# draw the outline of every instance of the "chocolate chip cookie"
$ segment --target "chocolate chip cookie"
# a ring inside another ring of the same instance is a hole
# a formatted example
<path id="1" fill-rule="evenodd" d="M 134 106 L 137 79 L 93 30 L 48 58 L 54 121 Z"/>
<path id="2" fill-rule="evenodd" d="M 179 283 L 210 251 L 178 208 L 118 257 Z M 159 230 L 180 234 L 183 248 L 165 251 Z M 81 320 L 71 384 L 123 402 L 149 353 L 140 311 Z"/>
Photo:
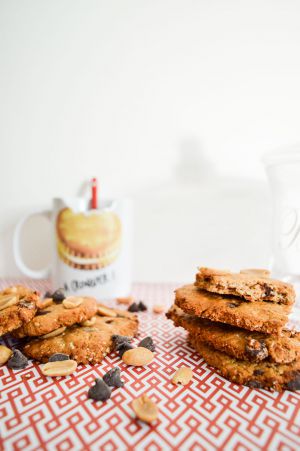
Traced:
<path id="1" fill-rule="evenodd" d="M 261 301 L 262 302 L 248 302 L 237 297 L 221 295 L 202 290 L 193 285 L 186 285 L 176 290 L 175 304 L 179 307 L 186 313 L 190 314 L 218 322 L 226 323 L 235 326 L 253 331 L 258 331 L 270 334 L 280 334 L 288 319 L 288 313 L 291 311 L 292 305 L 287 305 Z"/>
<path id="2" fill-rule="evenodd" d="M 257 332 L 253 332 L 225 324 L 215 322 L 186 314 L 178 307 L 172 306 L 166 316 L 173 321 L 175 326 L 181 326 L 194 336 L 197 336 L 197 340 L 207 344 L 213 348 L 237 359 L 253 361 L 257 362 L 264 361 L 279 363 L 290 363 L 300 358 L 300 332 L 288 330 L 283 330 L 282 336 L 274 336 Z"/>
<path id="3" fill-rule="evenodd" d="M 241 297 L 248 301 L 252 302 L 259 301 L 257 302 L 265 301 L 290 305 L 295 302 L 295 290 L 291 284 L 269 278 L 269 272 L 266 270 L 254 270 L 256 269 L 243 270 L 239 273 L 232 273 L 229 271 L 224 271 L 207 268 L 200 268 L 196 278 L 195 285 L 200 288 L 215 293 Z"/>
<path id="4" fill-rule="evenodd" d="M 29 322 L 13 332 L 13 335 L 17 338 L 42 336 L 53 332 L 63 327 L 68 327 L 74 324 L 82 322 L 89 319 L 96 314 L 98 306 L 95 299 L 87 297 L 75 297 L 68 297 L 58 302 L 50 299 L 46 300 L 49 302 L 44 301 L 44 308 L 39 308 L 34 318 Z"/>
<path id="5" fill-rule="evenodd" d="M 37 310 L 37 305 L 39 298 L 38 293 L 19 285 L 17 286 L 10 287 L 0 292 L 0 336 L 12 331 L 28 323 L 34 316 Z"/>
<path id="6" fill-rule="evenodd" d="M 220 375 L 228 379 L 233 383 L 246 385 L 251 388 L 276 390 L 277 391 L 288 390 L 295 391 L 300 389 L 300 359 L 295 360 L 292 364 L 278 364 L 266 362 L 254 363 L 236 359 L 224 353 L 214 349 L 210 346 L 202 341 L 196 336 L 190 333 L 189 340 L 191 344 L 204 359 L 208 365 L 213 366 Z"/>
<path id="7" fill-rule="evenodd" d="M 110 316 L 104 316 L 97 314 L 92 325 L 88 326 L 84 325 L 76 325 L 67 328 L 60 334 L 54 337 L 32 340 L 24 346 L 23 351 L 26 356 L 42 362 L 47 362 L 51 355 L 58 353 L 66 354 L 72 359 L 77 361 L 77 363 L 88 364 L 100 363 L 106 355 L 114 349 L 114 342 L 112 338 L 115 335 L 120 335 L 130 337 L 136 336 L 138 328 L 138 320 L 136 315 L 116 309 L 108 309 L 112 311 Z"/>

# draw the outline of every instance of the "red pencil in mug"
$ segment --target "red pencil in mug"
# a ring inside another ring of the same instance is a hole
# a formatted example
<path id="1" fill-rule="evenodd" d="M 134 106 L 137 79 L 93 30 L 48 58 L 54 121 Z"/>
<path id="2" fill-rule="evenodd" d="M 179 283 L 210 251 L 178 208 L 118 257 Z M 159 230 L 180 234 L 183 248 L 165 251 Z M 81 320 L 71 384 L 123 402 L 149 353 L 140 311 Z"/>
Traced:
<path id="1" fill-rule="evenodd" d="M 98 190 L 97 183 L 97 179 L 95 178 L 93 178 L 91 182 L 91 189 L 92 193 L 91 202 L 91 208 L 93 209 L 97 209 L 98 204 L 97 199 L 97 194 Z"/>

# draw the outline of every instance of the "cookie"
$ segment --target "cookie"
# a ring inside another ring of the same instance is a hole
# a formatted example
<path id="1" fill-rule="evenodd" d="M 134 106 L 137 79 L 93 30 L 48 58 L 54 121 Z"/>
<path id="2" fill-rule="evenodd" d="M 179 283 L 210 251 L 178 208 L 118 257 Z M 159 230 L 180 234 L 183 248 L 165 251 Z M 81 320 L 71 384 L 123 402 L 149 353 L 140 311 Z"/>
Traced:
<path id="1" fill-rule="evenodd" d="M 34 316 L 37 310 L 37 305 L 39 298 L 38 293 L 31 290 L 25 287 L 19 285 L 17 286 L 10 287 L 0 292 L 0 336 L 12 331 L 29 322 Z"/>
<path id="2" fill-rule="evenodd" d="M 193 285 L 186 285 L 176 290 L 175 304 L 179 307 L 186 313 L 208 319 L 212 321 L 221 322 L 253 331 L 258 331 L 270 334 L 279 334 L 288 321 L 288 314 L 291 310 L 291 305 L 278 304 L 269 302 L 247 302 L 235 297 L 215 294 L 199 289 Z"/>
<path id="3" fill-rule="evenodd" d="M 47 362 L 52 354 L 61 353 L 69 355 L 70 359 L 76 360 L 79 363 L 86 364 L 90 363 L 93 364 L 100 363 L 106 355 L 114 349 L 113 335 L 124 335 L 130 337 L 136 336 L 138 328 L 138 320 L 136 315 L 119 310 L 113 310 L 118 316 L 102 316 L 96 315 L 96 320 L 92 326 L 76 325 L 68 328 L 60 335 L 50 338 L 32 340 L 24 346 L 23 351 L 26 356 L 41 362 Z"/>
<path id="4" fill-rule="evenodd" d="M 166 313 L 167 317 L 173 321 L 175 326 L 180 326 L 187 330 L 192 336 L 197 336 L 197 340 L 202 341 L 213 348 L 233 357 L 238 359 L 258 362 L 263 361 L 267 361 L 277 363 L 290 363 L 300 358 L 300 332 L 285 330 L 282 331 L 282 335 L 276 336 L 265 334 L 258 332 L 252 332 L 225 324 L 214 322 L 186 314 L 182 310 L 174 306 Z"/>
<path id="5" fill-rule="evenodd" d="M 58 303 L 56 303 L 50 300 L 44 308 L 38 310 L 36 316 L 29 322 L 13 332 L 14 337 L 18 338 L 40 336 L 50 333 L 62 327 L 67 327 L 76 323 L 80 323 L 91 318 L 92 316 L 96 314 L 97 308 L 97 304 L 95 298 L 83 297 L 69 297 Z M 75 300 L 75 305 L 73 308 L 69 308 L 67 303 L 71 300 Z M 78 306 L 76 306 L 77 301 L 78 299 Z"/>
<path id="6" fill-rule="evenodd" d="M 200 268 L 196 278 L 195 285 L 200 288 L 215 293 L 241 297 L 248 301 L 252 302 L 259 301 L 257 302 L 265 301 L 290 305 L 295 302 L 295 291 L 292 285 L 278 280 L 270 279 L 266 270 L 243 270 L 239 273 L 234 273 L 206 268 Z"/>
<path id="7" fill-rule="evenodd" d="M 203 357 L 207 364 L 215 368 L 219 374 L 232 382 L 238 384 L 246 385 L 251 388 L 276 390 L 277 391 L 288 390 L 295 391 L 300 389 L 300 359 L 295 360 L 292 364 L 278 364 L 266 362 L 255 363 L 236 359 L 224 353 L 214 349 L 200 340 L 197 336 L 189 335 L 189 340 L 191 344 L 199 354 Z"/>
<path id="8" fill-rule="evenodd" d="M 120 219 L 114 212 L 108 211 L 101 212 L 92 210 L 87 213 L 77 213 L 69 208 L 65 208 L 58 214 L 56 226 L 57 238 L 57 248 L 60 258 L 70 267 L 86 270 L 102 268 L 110 264 L 116 259 L 119 254 L 121 246 L 122 225 Z"/>

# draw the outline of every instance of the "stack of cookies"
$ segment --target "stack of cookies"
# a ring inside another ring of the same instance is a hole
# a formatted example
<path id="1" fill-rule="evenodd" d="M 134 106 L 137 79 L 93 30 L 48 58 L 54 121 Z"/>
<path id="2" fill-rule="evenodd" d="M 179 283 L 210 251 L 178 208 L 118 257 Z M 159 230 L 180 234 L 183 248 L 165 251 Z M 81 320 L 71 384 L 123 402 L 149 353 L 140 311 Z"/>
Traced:
<path id="1" fill-rule="evenodd" d="M 270 278 L 270 273 L 265 270 L 243 270 L 239 273 L 235 273 L 205 268 L 200 268 L 194 284 L 184 286 L 176 290 L 175 302 L 167 314 L 168 318 L 172 319 L 175 325 L 184 327 L 189 333 L 189 340 L 191 344 L 210 366 L 214 367 L 219 374 L 235 383 L 246 385 L 253 388 L 262 388 L 280 391 L 286 389 L 294 391 L 300 389 L 300 333 L 287 329 L 288 316 L 295 301 L 295 292 L 292 285 Z"/>
<path id="2" fill-rule="evenodd" d="M 26 356 L 42 362 L 47 362 L 55 354 L 64 354 L 78 363 L 99 363 L 114 348 L 113 335 L 132 337 L 136 335 L 138 328 L 138 321 L 136 315 L 126 311 L 108 308 L 102 304 L 97 303 L 94 298 L 86 297 L 66 296 L 62 290 L 57 290 L 53 293 L 47 293 L 46 298 L 42 299 L 38 293 L 22 286 L 14 286 L 0 292 L 0 336 L 9 333 L 19 340 L 20 350 L 15 350 L 13 357 L 6 351 L 5 356 L 10 359 L 7 363 L 13 368 L 22 367 L 26 362 Z M 0 364 L 6 363 L 0 357 Z"/>

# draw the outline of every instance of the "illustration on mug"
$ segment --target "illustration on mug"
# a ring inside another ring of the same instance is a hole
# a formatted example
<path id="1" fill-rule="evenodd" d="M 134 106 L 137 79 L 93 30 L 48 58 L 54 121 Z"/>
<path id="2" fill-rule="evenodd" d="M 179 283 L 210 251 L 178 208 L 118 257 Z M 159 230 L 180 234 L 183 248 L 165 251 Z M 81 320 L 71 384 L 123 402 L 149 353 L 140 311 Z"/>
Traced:
<path id="1" fill-rule="evenodd" d="M 88 270 L 99 269 L 107 266 L 114 262 L 120 253 L 122 236 L 122 225 L 120 219 L 114 212 L 93 210 L 85 213 L 78 213 L 69 208 L 64 208 L 58 214 L 56 223 L 57 245 L 58 254 L 64 263 L 73 268 Z"/>

